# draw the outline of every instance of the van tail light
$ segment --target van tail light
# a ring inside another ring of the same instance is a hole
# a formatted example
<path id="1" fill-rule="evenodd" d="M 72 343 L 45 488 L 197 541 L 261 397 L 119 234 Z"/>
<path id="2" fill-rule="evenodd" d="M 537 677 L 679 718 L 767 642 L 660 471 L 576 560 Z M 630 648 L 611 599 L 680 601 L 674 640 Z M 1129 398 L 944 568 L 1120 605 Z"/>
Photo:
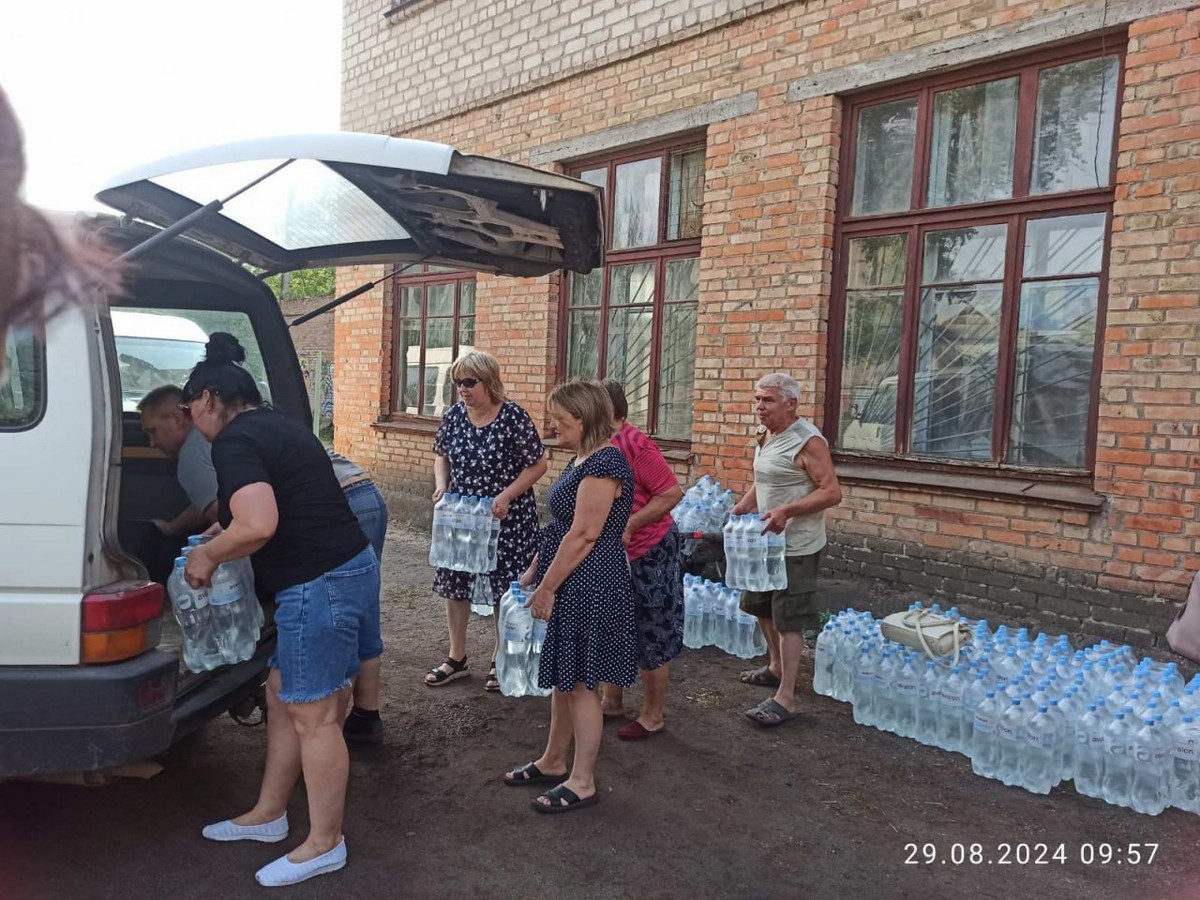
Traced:
<path id="1" fill-rule="evenodd" d="M 156 583 L 149 582 L 94 592 L 84 596 L 82 608 L 82 647 L 81 662 L 86 663 L 106 663 L 134 657 L 146 651 L 157 643 L 164 601 L 164 588 Z"/>

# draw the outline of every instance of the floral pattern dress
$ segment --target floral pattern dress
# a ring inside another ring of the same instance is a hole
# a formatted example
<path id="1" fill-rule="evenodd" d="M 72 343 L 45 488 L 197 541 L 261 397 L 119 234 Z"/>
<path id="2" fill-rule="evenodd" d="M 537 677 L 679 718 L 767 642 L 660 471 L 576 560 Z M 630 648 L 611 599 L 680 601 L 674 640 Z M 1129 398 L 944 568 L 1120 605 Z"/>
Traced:
<path id="1" fill-rule="evenodd" d="M 461 400 L 446 412 L 434 440 L 434 452 L 450 461 L 450 493 L 495 498 L 515 480 L 521 472 L 541 459 L 545 450 L 535 425 L 526 411 L 514 402 L 505 400 L 493 421 L 481 427 L 472 424 Z M 501 521 L 497 569 L 489 576 L 493 604 L 528 567 L 538 547 L 539 523 L 534 492 L 530 489 L 512 501 L 506 518 Z M 436 572 L 432 589 L 446 599 L 466 601 L 471 599 L 477 575 L 440 568 Z"/>

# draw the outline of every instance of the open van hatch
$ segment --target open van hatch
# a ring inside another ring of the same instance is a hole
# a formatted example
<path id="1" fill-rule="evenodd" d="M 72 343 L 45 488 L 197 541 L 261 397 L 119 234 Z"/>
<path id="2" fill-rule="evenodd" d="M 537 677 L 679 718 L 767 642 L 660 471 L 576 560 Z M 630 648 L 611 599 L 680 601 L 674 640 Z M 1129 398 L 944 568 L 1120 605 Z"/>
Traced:
<path id="1" fill-rule="evenodd" d="M 168 228 L 190 218 L 188 237 L 268 273 L 321 266 L 425 260 L 430 263 L 517 276 L 539 276 L 563 268 L 586 274 L 603 262 L 600 189 L 578 180 L 491 158 L 461 154 L 447 145 L 371 134 L 341 133 L 248 140 L 189 152 L 131 169 L 107 182 L 96 198 L 132 218 Z"/>

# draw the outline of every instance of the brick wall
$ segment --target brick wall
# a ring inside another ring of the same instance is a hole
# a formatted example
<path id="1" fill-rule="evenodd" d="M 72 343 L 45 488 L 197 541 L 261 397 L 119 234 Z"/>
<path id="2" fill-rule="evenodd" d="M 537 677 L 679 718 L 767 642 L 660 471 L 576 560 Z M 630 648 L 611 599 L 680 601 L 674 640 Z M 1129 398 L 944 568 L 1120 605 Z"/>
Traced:
<path id="1" fill-rule="evenodd" d="M 334 314 L 327 313 L 291 329 L 290 333 L 298 355 L 310 354 L 320 350 L 328 359 L 332 354 L 334 347 Z M 296 300 L 284 300 L 279 303 L 284 319 L 289 322 L 328 302 L 333 297 L 321 297 Z"/>
<path id="2" fill-rule="evenodd" d="M 751 92 L 755 110 L 708 126 L 691 473 L 716 470 L 724 481 L 741 488 L 749 476 L 752 431 L 751 384 L 764 370 L 792 370 L 806 388 L 802 412 L 820 422 L 824 399 L 824 371 L 842 102 L 829 93 L 789 100 L 789 85 L 855 69 L 859 82 L 912 75 L 920 65 L 1062 40 L 1098 25 L 1129 25 L 1121 123 L 1095 486 L 1106 502 L 1096 514 L 1032 501 L 1003 501 L 891 486 L 848 483 L 846 503 L 833 513 L 829 564 L 840 571 L 895 578 L 944 594 L 973 596 L 1001 611 L 1011 609 L 1145 644 L 1157 640 L 1200 559 L 1200 428 L 1195 408 L 1200 396 L 1200 254 L 1200 11 L 1169 2 L 1094 3 L 949 0 L 938 3 L 815 0 L 772 7 L 613 61 L 567 77 L 534 68 L 525 89 L 512 89 L 497 70 L 488 102 L 451 91 L 457 114 L 439 118 L 434 107 L 424 108 L 390 59 L 394 31 L 365 23 L 366 3 L 348 4 L 347 54 L 344 123 L 350 129 L 397 132 L 394 122 L 424 122 L 402 133 L 526 162 L 543 147 Z M 413 516 L 425 516 L 432 469 L 429 432 L 375 424 L 388 406 L 391 311 L 380 289 L 337 312 L 338 443 L 371 466 L 401 508 L 410 497 Z M 506 280 L 480 276 L 477 345 L 499 356 L 512 394 L 544 424 L 543 396 L 554 379 L 558 292 L 556 279 Z M 443 0 L 428 9 L 448 14 L 464 4 Z M 445 32 L 424 45 L 431 54 L 452 38 Z M 752 5 L 712 4 L 715 9 L 753 11 Z M 342 273 L 338 288 L 347 289 L 360 278 Z"/>

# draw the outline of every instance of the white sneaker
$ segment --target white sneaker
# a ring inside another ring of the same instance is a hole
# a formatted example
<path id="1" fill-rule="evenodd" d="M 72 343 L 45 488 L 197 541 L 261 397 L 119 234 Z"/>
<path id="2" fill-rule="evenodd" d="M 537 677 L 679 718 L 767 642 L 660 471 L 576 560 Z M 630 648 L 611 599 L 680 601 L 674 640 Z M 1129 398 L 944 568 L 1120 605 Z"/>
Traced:
<path id="1" fill-rule="evenodd" d="M 235 841 L 246 840 L 270 843 L 282 841 L 288 836 L 289 830 L 288 820 L 286 813 L 274 821 L 257 825 L 239 825 L 230 820 L 226 820 L 206 826 L 202 831 L 202 836 L 207 839 L 217 841 Z"/>
<path id="2" fill-rule="evenodd" d="M 256 880 L 260 885 L 269 887 L 293 885 L 318 875 L 331 873 L 345 867 L 347 854 L 344 836 L 336 847 L 324 854 L 304 862 L 291 862 L 286 855 L 281 857 L 256 872 Z"/>

